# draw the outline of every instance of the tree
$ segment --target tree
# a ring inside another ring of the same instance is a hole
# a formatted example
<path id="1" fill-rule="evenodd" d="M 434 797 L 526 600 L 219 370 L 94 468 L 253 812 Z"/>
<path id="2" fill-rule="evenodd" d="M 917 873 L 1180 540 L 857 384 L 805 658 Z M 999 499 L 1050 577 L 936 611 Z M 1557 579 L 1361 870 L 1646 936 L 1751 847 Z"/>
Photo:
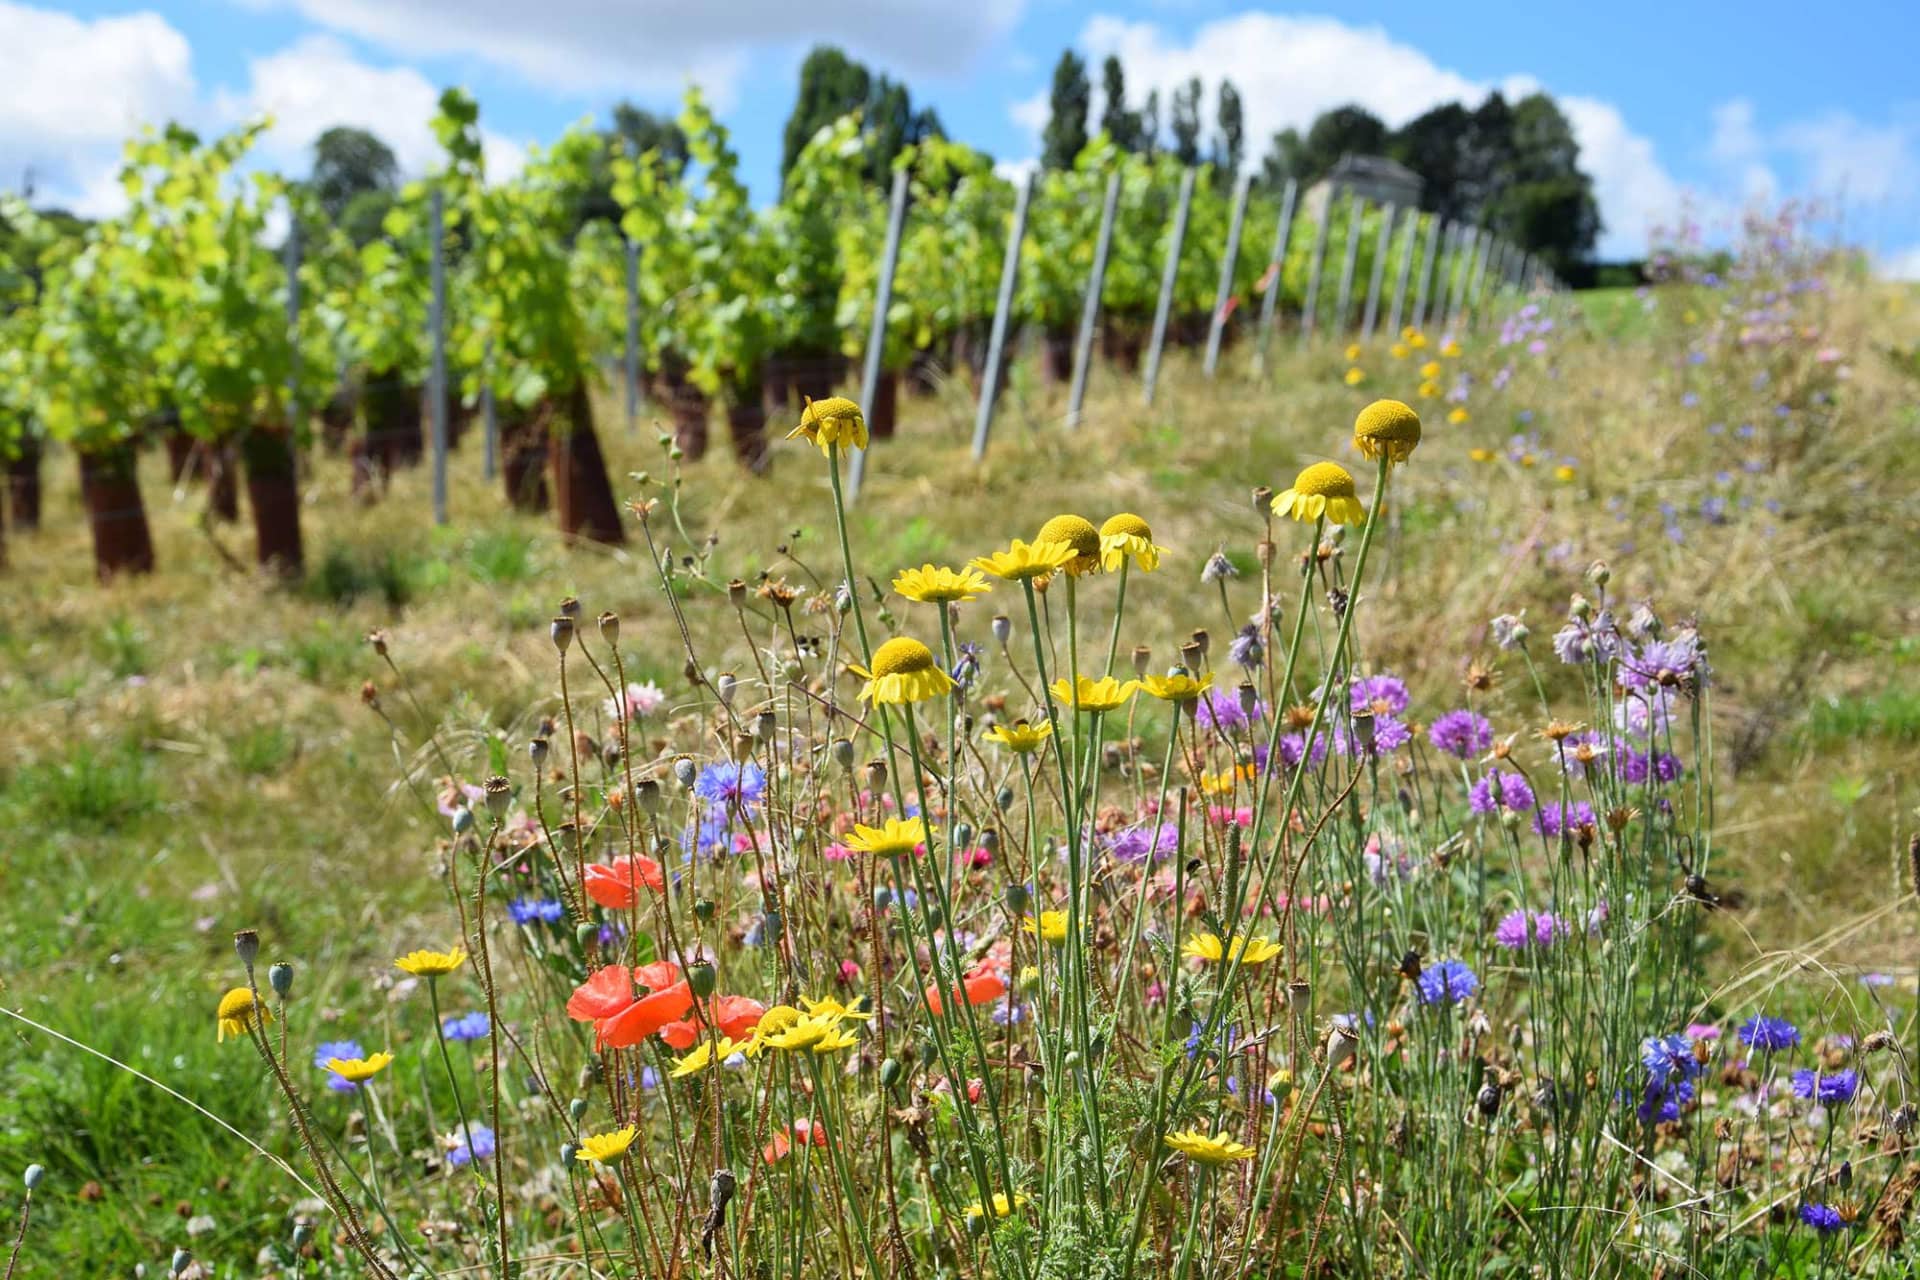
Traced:
<path id="1" fill-rule="evenodd" d="M 1043 165 L 1052 169 L 1069 169 L 1088 140 L 1087 126 L 1090 107 L 1090 87 L 1085 62 L 1069 49 L 1063 52 L 1054 72 L 1050 99 L 1051 113 L 1043 135 Z"/>
<path id="2" fill-rule="evenodd" d="M 1506 181 L 1484 209 L 1485 220 L 1515 242 L 1541 255 L 1560 273 L 1590 255 L 1602 226 L 1590 177 L 1578 168 L 1579 148 L 1569 121 L 1549 96 L 1535 92 L 1511 108 Z"/>
<path id="3" fill-rule="evenodd" d="M 1305 164 L 1305 143 L 1298 131 L 1290 127 L 1272 134 L 1267 153 L 1263 159 L 1263 180 L 1268 187 L 1277 188 L 1290 179 L 1300 182 Z"/>
<path id="4" fill-rule="evenodd" d="M 802 64 L 796 104 L 785 125 L 781 167 L 782 185 L 801 151 L 820 128 L 831 124 L 847 113 L 866 106 L 873 93 L 872 75 L 863 65 L 849 58 L 838 48 L 823 45 L 814 47 Z"/>
<path id="5" fill-rule="evenodd" d="M 633 158 L 653 151 L 664 177 L 678 180 L 688 161 L 687 137 L 672 118 L 655 114 L 624 100 L 612 107 L 613 128 L 597 135 L 599 146 L 593 157 L 587 183 L 582 194 L 574 232 L 597 218 L 617 225 L 622 211 L 612 195 L 614 156 L 623 154 Z"/>
<path id="6" fill-rule="evenodd" d="M 1198 164 L 1200 157 L 1199 139 L 1201 132 L 1200 104 L 1203 91 L 1201 80 L 1196 75 L 1173 93 L 1170 126 L 1174 142 L 1174 152 L 1182 165 Z"/>
<path id="7" fill-rule="evenodd" d="M 1244 159 L 1245 149 L 1244 113 L 1240 96 L 1230 81 L 1223 79 L 1218 90 L 1217 121 L 1219 133 L 1214 149 L 1215 165 L 1226 175 L 1237 174 Z"/>
<path id="8" fill-rule="evenodd" d="M 393 151 L 371 132 L 357 128 L 337 126 L 323 132 L 314 143 L 311 185 L 320 205 L 329 220 L 337 224 L 355 198 L 368 193 L 381 193 L 390 199 L 398 187 L 398 165 Z"/>
<path id="9" fill-rule="evenodd" d="M 1138 119 L 1140 149 L 1150 159 L 1159 152 L 1160 145 L 1160 96 L 1157 88 L 1150 90 Z"/>
<path id="10" fill-rule="evenodd" d="M 1423 178 L 1421 207 L 1445 219 L 1457 219 L 1465 213 L 1460 188 L 1461 144 L 1470 129 L 1471 113 L 1458 102 L 1451 102 L 1433 108 L 1405 124 L 1388 142 L 1388 155 Z"/>
<path id="11" fill-rule="evenodd" d="M 1490 92 L 1480 106 L 1469 113 L 1466 128 L 1460 137 L 1458 193 L 1463 215 L 1480 220 L 1510 182 L 1516 157 L 1513 128 L 1513 112 L 1500 92 Z"/>
<path id="12" fill-rule="evenodd" d="M 1120 149 L 1130 152 L 1141 150 L 1141 118 L 1139 114 L 1128 109 L 1126 104 L 1123 66 L 1117 56 L 1109 54 L 1103 65 L 1103 91 L 1105 100 L 1101 117 L 1101 130 L 1107 134 Z"/>

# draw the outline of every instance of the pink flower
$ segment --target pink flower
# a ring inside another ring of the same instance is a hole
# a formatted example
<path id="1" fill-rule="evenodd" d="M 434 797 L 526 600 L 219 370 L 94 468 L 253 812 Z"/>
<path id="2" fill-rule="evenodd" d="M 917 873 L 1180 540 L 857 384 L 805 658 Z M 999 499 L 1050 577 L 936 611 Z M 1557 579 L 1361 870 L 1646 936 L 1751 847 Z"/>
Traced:
<path id="1" fill-rule="evenodd" d="M 655 713 L 665 705 L 667 695 L 656 685 L 650 681 L 645 683 L 629 683 L 621 699 L 608 699 L 605 705 L 608 717 L 616 722 L 624 720 L 630 722 Z"/>

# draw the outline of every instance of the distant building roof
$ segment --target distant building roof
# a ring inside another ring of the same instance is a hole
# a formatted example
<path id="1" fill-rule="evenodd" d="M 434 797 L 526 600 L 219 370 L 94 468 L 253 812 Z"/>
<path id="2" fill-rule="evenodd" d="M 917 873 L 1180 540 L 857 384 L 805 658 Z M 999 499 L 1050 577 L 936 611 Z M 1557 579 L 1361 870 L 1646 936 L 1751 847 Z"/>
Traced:
<path id="1" fill-rule="evenodd" d="M 1407 184 L 1417 187 L 1423 185 L 1421 176 L 1390 158 L 1380 156 L 1344 154 L 1327 176 L 1334 179 L 1353 178 Z"/>

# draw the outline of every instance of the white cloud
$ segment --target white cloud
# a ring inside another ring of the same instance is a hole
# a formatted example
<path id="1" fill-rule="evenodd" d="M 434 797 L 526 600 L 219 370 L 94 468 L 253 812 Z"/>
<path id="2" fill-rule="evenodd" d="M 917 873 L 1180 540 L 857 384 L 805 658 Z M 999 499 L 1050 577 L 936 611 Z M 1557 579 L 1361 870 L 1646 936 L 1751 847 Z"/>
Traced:
<path id="1" fill-rule="evenodd" d="M 1708 151 L 1709 157 L 1733 183 L 1742 201 L 1763 203 L 1771 201 L 1780 186 L 1776 173 L 1766 161 L 1766 147 L 1757 125 L 1755 106 L 1750 100 L 1739 98 L 1717 105 L 1712 112 L 1713 130 Z"/>
<path id="2" fill-rule="evenodd" d="M 631 0 L 623 5 L 591 0 L 358 0 L 280 0 L 319 26 L 356 37 L 403 56 L 474 57 L 563 96 L 636 91 L 653 98 L 676 94 L 687 80 L 701 84 L 722 110 L 731 103 L 754 50 L 818 43 L 843 44 L 856 53 L 922 77 L 958 74 L 1018 22 L 1025 0 L 816 0 L 804 4 L 786 0 Z"/>
<path id="3" fill-rule="evenodd" d="M 187 38 L 156 14 L 146 13 L 90 20 L 0 0 L 0 157 L 0 181 L 11 187 L 31 168 L 40 199 L 90 214 L 111 210 L 121 198 L 114 178 L 122 142 L 141 125 L 191 113 L 196 96 Z"/>
<path id="4" fill-rule="evenodd" d="M 339 39 L 315 35 L 248 63 L 248 87 L 240 92 L 223 91 L 216 96 L 215 113 L 227 123 L 262 115 L 272 116 L 273 126 L 259 145 L 260 158 L 288 173 L 305 173 L 314 139 L 331 126 L 355 126 L 374 132 L 393 149 L 404 174 L 423 175 L 438 164 L 443 153 L 430 128 L 441 90 L 414 68 L 403 66 L 377 67 L 360 61 Z M 482 138 L 490 179 L 510 178 L 525 160 L 524 148 L 509 139 L 483 130 Z"/>
<path id="5" fill-rule="evenodd" d="M 1877 259 L 1876 266 L 1880 274 L 1887 279 L 1911 282 L 1920 282 L 1920 244 L 1911 244 L 1904 247 L 1882 255 Z"/>
<path id="6" fill-rule="evenodd" d="M 1807 184 L 1817 196 L 1846 203 L 1877 203 L 1913 194 L 1916 131 L 1899 123 L 1871 126 L 1847 113 L 1838 111 L 1784 126 L 1775 135 L 1775 144 L 1800 160 Z"/>
<path id="7" fill-rule="evenodd" d="M 1305 129 L 1321 111 L 1354 101 L 1396 127 L 1441 103 L 1457 100 L 1475 103 L 1493 88 L 1515 97 L 1543 87 L 1532 75 L 1516 74 L 1495 82 L 1481 82 L 1441 66 L 1419 49 L 1395 40 L 1380 26 L 1353 26 L 1332 18 L 1248 13 L 1203 24 L 1183 43 L 1155 24 L 1099 15 L 1087 21 L 1079 41 L 1095 62 L 1114 52 L 1127 70 L 1130 100 L 1158 87 L 1165 103 L 1174 88 L 1197 74 L 1211 91 L 1221 79 L 1230 79 L 1241 94 L 1251 157 L 1262 154 L 1272 133 L 1287 127 Z M 1594 98 L 1561 97 L 1561 103 L 1581 145 L 1583 166 L 1592 176 L 1606 229 L 1599 250 L 1604 255 L 1628 254 L 1643 248 L 1647 226 L 1679 211 L 1682 188 L 1662 166 L 1650 141 L 1632 130 L 1616 106 Z M 1014 105 L 1014 120 L 1037 134 L 1046 119 L 1045 94 Z M 1208 132 L 1212 129 L 1210 100 L 1206 105 Z"/>
<path id="8" fill-rule="evenodd" d="M 1043 89 L 1029 97 L 1015 101 L 1009 108 L 1009 117 L 1028 132 L 1034 141 L 1038 141 L 1045 127 L 1051 111 L 1049 90 Z"/>

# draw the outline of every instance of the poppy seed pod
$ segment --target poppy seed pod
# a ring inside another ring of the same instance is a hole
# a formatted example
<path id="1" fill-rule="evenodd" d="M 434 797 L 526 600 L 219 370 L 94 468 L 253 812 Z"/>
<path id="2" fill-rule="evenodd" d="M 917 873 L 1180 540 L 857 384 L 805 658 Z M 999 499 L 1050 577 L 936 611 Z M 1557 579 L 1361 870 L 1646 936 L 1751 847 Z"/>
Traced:
<path id="1" fill-rule="evenodd" d="M 1249 718 L 1253 716 L 1258 705 L 1258 688 L 1250 682 L 1243 682 L 1237 686 L 1238 704 L 1241 713 Z"/>
<path id="2" fill-rule="evenodd" d="M 1031 895 L 1025 883 L 1016 883 L 1008 884 L 1005 895 L 1008 907 L 1011 912 L 1017 915 L 1024 914 L 1028 908 Z"/>
<path id="3" fill-rule="evenodd" d="M 570 648 L 574 638 L 575 624 L 571 618 L 563 616 L 555 616 L 550 623 L 550 638 L 556 650 L 563 654 Z"/>
<path id="4" fill-rule="evenodd" d="M 1132 663 L 1137 676 L 1144 676 L 1150 668 L 1152 659 L 1152 652 L 1150 647 L 1146 645 L 1136 645 L 1132 651 Z"/>
<path id="5" fill-rule="evenodd" d="M 739 683 L 735 673 L 730 672 L 722 672 L 715 683 L 715 691 L 723 704 L 731 706 Z"/>
<path id="6" fill-rule="evenodd" d="M 895 1086 L 899 1082 L 903 1071 L 902 1065 L 896 1058 L 888 1057 L 880 1064 L 879 1077 L 883 1086 L 890 1088 Z"/>
<path id="7" fill-rule="evenodd" d="M 1011 632 L 1011 619 L 1005 614 L 994 616 L 991 620 L 991 632 L 996 642 L 1004 647 L 1009 643 Z"/>
<path id="8" fill-rule="evenodd" d="M 569 1113 L 573 1121 L 577 1124 L 583 1120 L 588 1110 L 588 1104 L 584 1098 L 574 1097 L 568 1104 Z"/>
<path id="9" fill-rule="evenodd" d="M 734 578 L 727 583 L 727 593 L 730 603 L 737 609 L 743 607 L 747 594 L 747 587 L 744 581 Z"/>
<path id="10" fill-rule="evenodd" d="M 244 967 L 251 973 L 259 950 L 259 939 L 257 931 L 252 929 L 245 929 L 235 932 L 234 937 L 235 951 Z"/>
<path id="11" fill-rule="evenodd" d="M 570 1171 L 575 1167 L 579 1150 L 578 1144 L 570 1142 L 563 1142 L 560 1148 L 560 1158 L 564 1167 Z"/>
<path id="12" fill-rule="evenodd" d="M 1357 1033 L 1344 1023 L 1336 1023 L 1330 1029 L 1325 1042 L 1326 1067 L 1328 1071 L 1340 1071 L 1354 1056 L 1358 1038 Z"/>
<path id="13" fill-rule="evenodd" d="M 183 1248 L 176 1248 L 173 1253 L 170 1264 L 170 1274 L 176 1277 L 182 1275 L 192 1263 L 192 1254 L 190 1250 Z"/>
<path id="14" fill-rule="evenodd" d="M 44 1167 L 38 1164 L 29 1164 L 26 1169 L 24 1175 L 24 1180 L 27 1191 L 32 1192 L 39 1187 L 44 1178 L 45 1172 Z"/>
<path id="15" fill-rule="evenodd" d="M 312 1222 L 303 1220 L 297 1223 L 294 1228 L 292 1238 L 295 1249 L 299 1250 L 304 1248 L 313 1239 L 314 1229 Z"/>
<path id="16" fill-rule="evenodd" d="M 549 740 L 544 737 L 536 737 L 530 740 L 528 747 L 529 756 L 536 769 L 542 767 L 549 753 L 550 745 Z"/>
<path id="17" fill-rule="evenodd" d="M 483 785 L 485 801 L 489 812 L 496 818 L 504 817 L 511 804 L 512 794 L 510 781 L 504 776 L 496 775 L 487 779 Z"/>
<path id="18" fill-rule="evenodd" d="M 1204 628 L 1197 628 L 1192 632 L 1190 644 L 1196 646 L 1201 658 L 1206 657 L 1210 651 L 1210 633 Z M 1197 667 L 1198 664 L 1189 664 Z M 1185 646 L 1183 646 L 1183 654 L 1185 651 Z"/>
<path id="19" fill-rule="evenodd" d="M 885 788 L 887 777 L 887 764 L 884 759 L 876 758 L 869 761 L 866 766 L 866 775 L 868 788 L 877 793 Z"/>
<path id="20" fill-rule="evenodd" d="M 659 813 L 663 806 L 663 800 L 658 779 L 644 779 L 637 783 L 635 789 L 636 801 L 642 810 L 650 814 Z"/>
<path id="21" fill-rule="evenodd" d="M 451 827 L 456 835 L 465 834 L 471 830 L 474 824 L 472 812 L 466 805 L 462 804 L 454 810 L 451 820 Z"/>
<path id="22" fill-rule="evenodd" d="M 777 726 L 777 719 L 775 713 L 771 710 L 762 710 L 755 718 L 753 728 L 753 736 L 761 741 L 770 741 L 774 736 Z"/>
<path id="23" fill-rule="evenodd" d="M 1252 491 L 1252 505 L 1256 513 L 1264 516 L 1270 514 L 1274 490 L 1269 486 L 1264 485 L 1255 487 Z"/>
<path id="24" fill-rule="evenodd" d="M 280 999 L 284 1000 L 290 997 L 294 979 L 294 970 L 291 964 L 284 962 L 277 962 L 269 967 L 268 976 L 270 987 Z"/>
<path id="25" fill-rule="evenodd" d="M 1312 985 L 1304 979 L 1297 979 L 1288 983 L 1286 990 L 1289 1007 L 1294 1015 L 1304 1017 L 1310 1012 Z"/>
<path id="26" fill-rule="evenodd" d="M 712 995 L 716 984 L 716 973 L 713 964 L 702 961 L 689 964 L 685 971 L 690 990 L 697 998 L 706 999 Z"/>
<path id="27" fill-rule="evenodd" d="M 834 763 L 843 769 L 850 769 L 853 762 L 854 751 L 853 744 L 849 738 L 835 738 L 830 745 L 830 754 Z"/>
<path id="28" fill-rule="evenodd" d="M 610 610 L 599 614 L 598 623 L 601 636 L 610 646 L 617 644 L 620 630 L 620 620 L 618 615 Z"/>
<path id="29" fill-rule="evenodd" d="M 693 909 L 696 917 L 703 923 L 711 920 L 716 908 L 715 904 L 712 899 L 703 897 L 695 901 Z"/>
<path id="30" fill-rule="evenodd" d="M 674 776 L 683 788 L 691 788 L 694 784 L 697 777 L 697 767 L 693 759 L 688 756 L 679 756 L 674 760 L 673 767 Z"/>

